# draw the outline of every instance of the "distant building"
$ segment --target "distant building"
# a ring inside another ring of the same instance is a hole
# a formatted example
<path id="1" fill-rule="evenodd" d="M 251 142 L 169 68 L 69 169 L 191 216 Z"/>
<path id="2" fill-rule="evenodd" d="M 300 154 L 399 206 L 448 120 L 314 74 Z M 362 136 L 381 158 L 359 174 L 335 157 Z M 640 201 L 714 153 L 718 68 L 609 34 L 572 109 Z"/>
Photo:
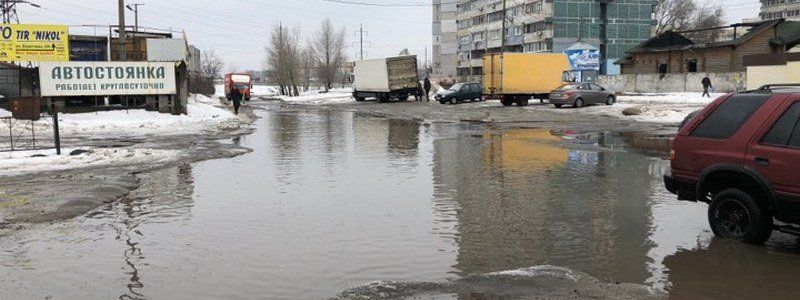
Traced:
<path id="1" fill-rule="evenodd" d="M 189 45 L 188 49 L 187 64 L 187 68 L 189 72 L 201 72 L 202 56 L 202 51 L 194 45 Z"/>
<path id="2" fill-rule="evenodd" d="M 516 52 L 562 52 L 577 42 L 589 43 L 602 51 L 601 70 L 607 74 L 616 74 L 620 71 L 613 62 L 624 56 L 627 50 L 652 36 L 654 26 L 653 13 L 654 0 L 505 0 L 506 12 L 506 30 L 502 33 L 503 21 L 503 0 L 461 0 L 457 6 L 458 61 L 457 70 L 459 76 L 477 76 L 482 74 L 482 58 L 485 53 L 500 52 L 502 43 L 501 37 L 505 39 L 505 51 Z M 437 1 L 433 1 L 435 11 Z"/>
<path id="3" fill-rule="evenodd" d="M 458 42 L 457 27 L 456 23 L 458 10 L 456 2 L 452 0 L 433 0 L 433 19 L 432 30 L 433 34 L 432 59 L 432 70 L 433 74 L 443 77 L 455 77 L 457 73 L 458 55 Z"/>
<path id="4" fill-rule="evenodd" d="M 761 11 L 758 17 L 762 20 L 780 19 L 781 18 L 791 20 L 800 20 L 800 1 L 792 0 L 761 0 Z"/>
<path id="5" fill-rule="evenodd" d="M 786 21 L 782 19 L 761 22 L 732 24 L 726 28 L 715 28 L 687 33 L 680 33 L 669 31 L 648 40 L 628 51 L 629 55 L 617 62 L 621 66 L 622 74 L 683 73 L 691 73 L 742 72 L 746 71 L 744 58 L 758 55 L 769 54 L 783 54 L 800 44 L 800 22 Z M 733 33 L 728 40 L 720 40 L 719 37 L 725 37 L 732 31 Z M 710 36 L 715 38 L 705 39 Z M 718 32 L 720 34 L 708 34 Z"/>

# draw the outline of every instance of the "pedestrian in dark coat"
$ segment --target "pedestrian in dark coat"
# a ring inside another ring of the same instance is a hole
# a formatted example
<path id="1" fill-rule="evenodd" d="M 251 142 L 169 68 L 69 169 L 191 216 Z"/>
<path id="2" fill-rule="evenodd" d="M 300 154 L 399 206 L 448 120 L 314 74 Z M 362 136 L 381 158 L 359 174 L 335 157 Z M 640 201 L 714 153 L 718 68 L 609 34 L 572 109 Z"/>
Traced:
<path id="1" fill-rule="evenodd" d="M 239 107 L 240 109 L 242 99 L 242 95 L 238 88 L 234 87 L 233 85 L 232 90 L 230 95 L 231 99 L 230 99 L 233 104 L 235 114 L 238 115 Z"/>
<path id="2" fill-rule="evenodd" d="M 704 89 L 703 95 L 700 97 L 704 97 L 706 96 L 710 98 L 711 98 L 711 96 L 709 92 L 709 90 L 712 86 L 712 83 L 707 74 L 702 80 L 701 82 L 703 86 L 703 91 Z"/>
<path id="3" fill-rule="evenodd" d="M 424 80 L 424 86 L 425 96 L 428 102 L 430 101 L 430 92 L 432 87 L 430 79 L 426 75 L 426 77 Z"/>

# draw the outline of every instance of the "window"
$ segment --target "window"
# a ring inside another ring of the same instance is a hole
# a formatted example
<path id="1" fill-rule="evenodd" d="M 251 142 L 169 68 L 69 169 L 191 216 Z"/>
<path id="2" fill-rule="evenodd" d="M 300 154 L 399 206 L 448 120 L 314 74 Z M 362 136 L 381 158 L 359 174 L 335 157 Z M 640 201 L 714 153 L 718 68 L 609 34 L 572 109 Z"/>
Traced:
<path id="1" fill-rule="evenodd" d="M 479 93 L 482 92 L 482 88 L 479 86 L 481 85 L 475 84 L 470 85 L 472 86 L 472 91 L 475 92 Z"/>
<path id="2" fill-rule="evenodd" d="M 778 120 L 770 131 L 762 141 L 762 144 L 777 146 L 785 146 L 788 144 L 793 132 L 797 126 L 800 119 L 800 102 L 791 106 L 779 120 Z"/>
<path id="3" fill-rule="evenodd" d="M 591 86 L 593 91 L 597 91 L 599 92 L 605 90 L 602 87 L 596 84 L 591 84 Z"/>
<path id="4" fill-rule="evenodd" d="M 718 139 L 727 139 L 737 132 L 756 110 L 762 106 L 772 95 L 770 94 L 737 94 L 729 98 L 715 109 L 693 132 L 692 136 L 696 137 Z"/>

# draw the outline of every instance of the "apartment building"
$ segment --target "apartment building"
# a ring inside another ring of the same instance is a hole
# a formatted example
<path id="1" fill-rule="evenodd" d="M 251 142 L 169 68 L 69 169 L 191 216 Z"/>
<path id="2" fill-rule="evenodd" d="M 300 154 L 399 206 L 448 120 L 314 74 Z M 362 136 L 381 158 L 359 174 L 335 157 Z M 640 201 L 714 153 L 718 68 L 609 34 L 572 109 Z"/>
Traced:
<path id="1" fill-rule="evenodd" d="M 456 23 L 457 17 L 457 0 L 433 0 L 433 25 L 432 68 L 433 74 L 441 77 L 445 77 L 455 78 L 457 73 L 458 55 L 458 46 L 457 27 Z"/>
<path id="2" fill-rule="evenodd" d="M 601 69 L 607 74 L 619 74 L 619 67 L 612 63 L 618 59 L 626 56 L 626 51 L 652 36 L 654 25 L 653 14 L 654 0 L 465 0 L 458 1 L 456 18 L 458 51 L 457 74 L 463 77 L 482 75 L 482 58 L 485 53 L 500 51 L 505 38 L 504 48 L 508 52 L 562 52 L 578 42 L 583 42 L 600 48 L 604 55 Z M 503 32 L 503 7 L 505 1 L 506 32 Z"/>
<path id="3" fill-rule="evenodd" d="M 762 20 L 780 19 L 781 18 L 791 20 L 800 20 L 800 0 L 761 0 L 761 11 L 758 17 Z"/>

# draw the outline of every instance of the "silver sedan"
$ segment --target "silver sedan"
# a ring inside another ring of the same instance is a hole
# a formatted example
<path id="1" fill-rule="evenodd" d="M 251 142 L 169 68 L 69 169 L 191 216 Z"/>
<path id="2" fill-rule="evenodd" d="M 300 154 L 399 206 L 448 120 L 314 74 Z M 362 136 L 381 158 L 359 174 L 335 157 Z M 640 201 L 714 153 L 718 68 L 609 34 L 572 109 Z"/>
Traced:
<path id="1" fill-rule="evenodd" d="M 614 93 L 594 83 L 576 83 L 565 85 L 550 93 L 550 103 L 559 108 L 565 105 L 569 105 L 578 108 L 594 104 L 601 104 L 612 105 L 617 101 Z"/>

